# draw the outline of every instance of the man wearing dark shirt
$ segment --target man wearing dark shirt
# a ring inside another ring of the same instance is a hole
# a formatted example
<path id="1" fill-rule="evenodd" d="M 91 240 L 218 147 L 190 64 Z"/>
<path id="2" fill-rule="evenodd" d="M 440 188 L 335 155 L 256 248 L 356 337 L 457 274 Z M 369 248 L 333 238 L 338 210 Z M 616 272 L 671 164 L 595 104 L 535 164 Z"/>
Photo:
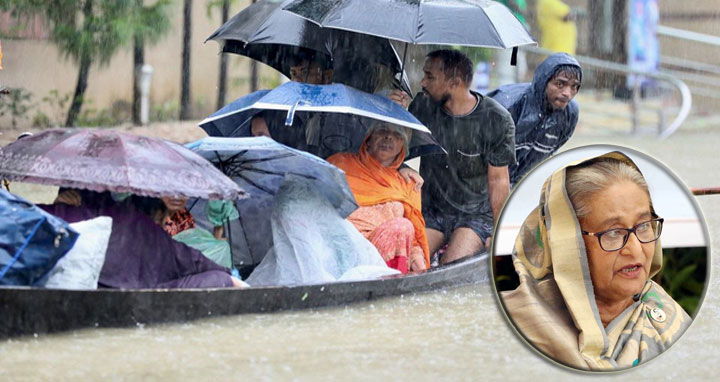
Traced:
<path id="1" fill-rule="evenodd" d="M 425 181 L 422 194 L 423 214 L 425 218 L 430 252 L 434 253 L 447 241 L 448 246 L 440 261 L 444 264 L 479 252 L 489 246 L 493 225 L 509 192 L 508 166 L 515 163 L 514 132 L 514 123 L 508 111 L 495 101 L 469 89 L 472 80 L 473 64 L 462 52 L 451 50 L 440 50 L 429 53 L 423 69 L 424 75 L 422 81 L 423 93 L 417 96 L 410 106 L 410 112 L 429 128 L 436 139 L 447 151 L 447 155 L 427 156 L 422 159 L 419 172 Z"/>

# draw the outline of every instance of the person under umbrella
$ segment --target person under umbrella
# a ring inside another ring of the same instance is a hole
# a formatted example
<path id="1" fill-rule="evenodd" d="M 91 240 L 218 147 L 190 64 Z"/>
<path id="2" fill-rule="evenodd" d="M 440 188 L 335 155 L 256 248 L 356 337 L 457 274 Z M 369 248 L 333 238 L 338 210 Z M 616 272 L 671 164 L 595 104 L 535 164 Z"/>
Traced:
<path id="1" fill-rule="evenodd" d="M 293 67 L 301 56 L 313 55 L 329 63 L 333 69 L 335 82 L 342 83 L 370 93 L 375 92 L 381 83 L 392 82 L 398 87 L 409 90 L 407 76 L 402 75 L 402 82 L 399 82 L 401 65 L 400 58 L 389 40 L 365 34 L 326 28 L 322 28 L 299 16 L 281 9 L 291 0 L 257 1 L 243 9 L 215 31 L 206 41 L 213 40 L 221 44 L 223 53 L 231 53 L 243 55 L 275 68 L 289 78 L 293 77 Z"/>
<path id="2" fill-rule="evenodd" d="M 239 218 L 226 226 L 228 239 L 233 249 L 233 260 L 242 274 L 249 271 L 261 261 L 273 244 L 270 216 L 274 208 L 277 191 L 283 184 L 287 174 L 303 177 L 311 180 L 314 187 L 330 204 L 341 218 L 347 217 L 357 206 L 343 173 L 338 168 L 319 158 L 308 153 L 288 147 L 266 137 L 230 138 L 208 137 L 185 145 L 192 151 L 212 162 L 243 189 L 254 195 L 250 199 L 234 201 L 235 206 L 239 213 Z M 200 201 L 192 205 L 191 212 L 203 208 L 204 202 Z M 208 223 L 198 219 L 198 224 L 203 225 Z"/>
<path id="3" fill-rule="evenodd" d="M 306 143 L 310 142 L 317 146 L 312 152 L 321 157 L 327 157 L 338 152 L 357 152 L 365 136 L 368 126 L 372 120 L 382 120 L 408 127 L 417 131 L 409 150 L 408 159 L 432 153 L 444 153 L 425 126 L 403 108 L 385 97 L 366 93 L 341 84 L 317 85 L 289 82 L 271 90 L 261 90 L 242 97 L 219 110 L 201 122 L 199 126 L 212 136 L 242 137 L 251 135 L 250 121 L 259 113 L 270 110 L 276 113 L 282 112 L 284 119 L 281 128 L 296 136 L 295 140 L 280 142 L 298 149 L 310 149 Z M 414 183 L 420 188 L 422 180 L 413 169 L 404 167 L 399 170 L 408 183 Z M 297 126 L 296 119 L 302 119 L 310 122 Z"/>
<path id="4" fill-rule="evenodd" d="M 347 218 L 378 250 L 389 266 L 402 272 L 426 270 L 430 265 L 429 251 L 425 230 L 425 223 L 421 211 L 421 193 L 411 185 L 405 182 L 397 170 L 402 163 L 407 152 L 410 138 L 408 129 L 399 126 L 377 121 L 371 127 L 358 153 L 342 153 L 331 156 L 328 161 L 345 171 L 351 189 L 360 207 Z"/>
<path id="5" fill-rule="evenodd" d="M 231 276 L 229 270 L 216 264 L 198 251 L 172 239 L 167 233 L 146 214 L 125 204 L 108 204 L 102 207 L 87 205 L 75 206 L 59 202 L 49 205 L 38 205 L 41 209 L 70 223 L 82 221 L 101 216 L 108 216 L 113 219 L 111 232 L 103 266 L 98 281 L 98 287 L 130 289 L 165 288 L 204 288 L 245 286 L 240 280 Z"/>
<path id="6" fill-rule="evenodd" d="M 251 122 L 251 130 L 252 136 L 265 136 L 270 137 L 283 144 L 326 158 L 333 154 L 357 149 L 364 138 L 363 131 L 347 126 L 355 124 L 362 124 L 361 120 L 352 116 L 330 115 L 314 115 L 305 119 L 297 117 L 292 126 L 285 126 L 285 113 L 267 110 L 255 116 Z M 309 50 L 299 50 L 297 55 L 290 58 L 290 81 L 315 85 L 325 85 L 333 83 L 334 70 L 332 62 L 327 60 L 326 56 Z M 388 94 L 389 98 L 402 106 L 407 107 L 407 98 L 404 91 L 393 90 Z M 327 144 L 323 139 L 328 136 L 344 138 L 345 143 L 338 145 Z M 373 78 L 373 73 L 358 74 L 363 69 L 358 68 L 355 73 L 360 77 Z"/>
<path id="7" fill-rule="evenodd" d="M 301 126 L 303 123 L 299 117 L 292 126 L 285 126 L 285 117 L 284 113 L 275 111 L 264 111 L 252 118 L 251 125 L 251 130 L 252 136 L 265 136 L 270 137 L 281 143 L 293 146 L 296 148 L 307 151 L 308 148 L 304 134 L 304 130 Z M 295 56 L 291 58 L 290 71 L 290 81 L 312 84 L 316 85 L 332 83 L 333 72 L 332 65 L 321 55 L 316 54 L 308 50 L 302 50 Z"/>
<path id="8" fill-rule="evenodd" d="M 112 231 L 104 265 L 98 282 L 101 287 L 120 288 L 227 287 L 243 285 L 240 280 L 231 277 L 228 269 L 217 265 L 197 251 L 174 240 L 147 215 L 133 208 L 113 202 L 109 192 L 130 192 L 146 196 L 159 197 L 169 196 L 236 199 L 247 194 L 205 160 L 181 146 L 167 141 L 107 130 L 79 129 L 63 129 L 46 131 L 14 142 L 0 149 L 0 177 L 34 183 L 49 184 L 74 189 L 80 189 L 90 195 L 80 206 L 58 203 L 38 206 L 46 211 L 69 222 L 76 222 L 100 216 L 113 217 Z"/>

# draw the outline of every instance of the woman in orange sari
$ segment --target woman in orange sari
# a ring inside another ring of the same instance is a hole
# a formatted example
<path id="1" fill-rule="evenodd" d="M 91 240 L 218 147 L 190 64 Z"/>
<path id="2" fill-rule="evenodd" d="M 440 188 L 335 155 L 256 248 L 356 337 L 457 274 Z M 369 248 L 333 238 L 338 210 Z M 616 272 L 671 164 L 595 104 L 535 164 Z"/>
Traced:
<path id="1" fill-rule="evenodd" d="M 425 270 L 429 267 L 429 253 L 425 231 L 425 223 L 421 213 L 421 193 L 415 189 L 414 184 L 406 182 L 398 171 L 406 156 L 409 142 L 409 131 L 402 127 L 380 122 L 371 127 L 358 153 L 340 153 L 327 158 L 329 162 L 345 171 L 349 185 L 360 207 L 347 218 L 378 250 L 389 266 L 402 272 Z"/>

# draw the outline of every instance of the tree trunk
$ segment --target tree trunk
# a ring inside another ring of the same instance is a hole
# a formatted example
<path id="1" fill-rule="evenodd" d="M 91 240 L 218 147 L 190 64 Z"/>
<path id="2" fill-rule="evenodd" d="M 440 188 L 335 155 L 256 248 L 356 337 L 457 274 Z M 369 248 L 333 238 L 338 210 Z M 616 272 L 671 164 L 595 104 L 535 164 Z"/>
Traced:
<path id="1" fill-rule="evenodd" d="M 191 49 L 190 44 L 192 32 L 191 29 L 192 25 L 191 21 L 192 9 L 192 0 L 184 0 L 183 17 L 183 30 L 182 53 L 181 86 L 180 115 L 180 120 L 185 120 L 190 119 L 191 111 L 190 66 Z"/>
<path id="2" fill-rule="evenodd" d="M 140 83 L 142 75 L 141 71 L 144 64 L 144 42 L 142 38 L 138 33 L 134 37 L 134 51 L 133 58 L 134 62 L 133 83 L 133 93 L 132 116 L 133 124 L 137 126 L 142 124 L 141 117 L 141 87 Z M 139 3 L 142 3 L 142 0 L 138 0 Z"/>
<path id="3" fill-rule="evenodd" d="M 76 118 L 79 113 L 83 103 L 84 94 L 87 88 L 89 69 L 91 64 L 91 60 L 90 56 L 85 54 L 80 57 L 80 64 L 76 86 L 75 90 L 68 113 L 65 125 L 68 127 L 74 127 Z M 87 31 L 90 27 L 89 23 L 92 12 L 92 1 L 88 0 L 84 3 L 83 12 L 85 19 L 83 28 Z"/>
<path id="4" fill-rule="evenodd" d="M 87 88 L 89 70 L 91 63 L 89 57 L 82 57 L 78 74 L 78 78 L 75 90 L 65 125 L 68 127 L 74 127 L 76 118 L 79 113 L 83 103 L 84 94 Z"/>
<path id="5" fill-rule="evenodd" d="M 219 79 L 218 88 L 217 109 L 221 108 L 225 105 L 226 101 L 226 94 L 227 90 L 226 86 L 227 80 L 227 55 L 221 52 L 220 56 Z M 224 23 L 227 22 L 229 13 L 229 6 L 230 0 L 223 0 L 222 5 L 221 16 L 222 24 L 226 24 Z"/>

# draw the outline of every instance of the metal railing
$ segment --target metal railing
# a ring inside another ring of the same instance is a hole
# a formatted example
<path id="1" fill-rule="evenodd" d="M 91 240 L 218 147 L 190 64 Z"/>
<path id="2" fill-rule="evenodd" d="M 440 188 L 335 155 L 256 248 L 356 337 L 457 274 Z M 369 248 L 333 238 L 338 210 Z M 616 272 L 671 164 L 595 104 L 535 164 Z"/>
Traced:
<path id="1" fill-rule="evenodd" d="M 693 94 L 702 97 L 706 97 L 715 100 L 720 99 L 720 66 L 715 65 L 708 63 L 695 61 L 684 58 L 673 57 L 669 56 L 660 56 L 660 62 L 664 71 L 673 75 L 689 83 Z M 658 36 L 676 39 L 692 44 L 698 44 L 712 48 L 720 48 L 720 36 L 712 35 L 681 29 L 660 25 L 656 29 Z"/>
<path id="2" fill-rule="evenodd" d="M 578 62 L 585 68 L 591 67 L 597 70 L 626 74 L 631 74 L 638 75 L 657 80 L 667 82 L 677 89 L 680 95 L 681 99 L 679 111 L 673 120 L 669 125 L 665 126 L 664 110 L 659 110 L 660 117 L 658 126 L 659 138 L 666 138 L 673 134 L 682 124 L 688 116 L 692 107 L 692 94 L 687 84 L 674 75 L 662 72 L 649 72 L 632 68 L 627 65 L 586 56 L 574 55 Z M 633 132 L 638 131 L 640 107 L 641 90 L 639 86 L 639 81 L 635 81 L 636 85 L 632 90 L 631 105 L 631 117 Z M 529 53 L 544 55 L 552 54 L 553 52 L 542 48 L 529 46 L 519 48 Z"/>

